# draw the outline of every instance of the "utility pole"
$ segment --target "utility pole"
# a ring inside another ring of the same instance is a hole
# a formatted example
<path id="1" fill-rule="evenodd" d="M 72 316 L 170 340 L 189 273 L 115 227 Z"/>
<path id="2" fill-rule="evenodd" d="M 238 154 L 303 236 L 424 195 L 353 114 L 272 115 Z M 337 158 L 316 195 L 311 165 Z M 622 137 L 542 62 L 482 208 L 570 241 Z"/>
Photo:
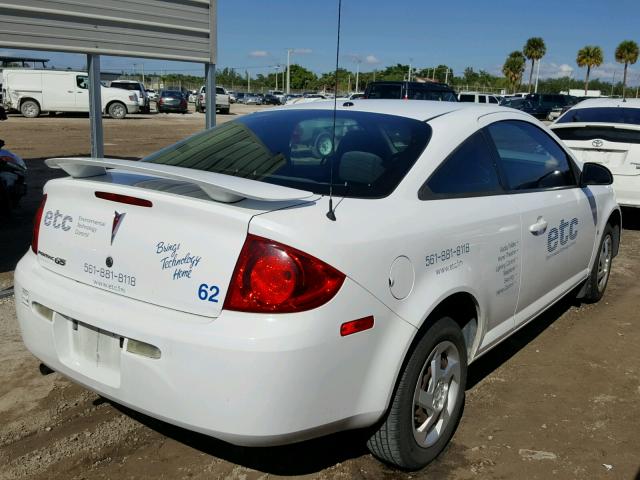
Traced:
<path id="1" fill-rule="evenodd" d="M 287 67 L 286 88 L 286 94 L 289 95 L 290 93 L 290 56 L 293 50 L 289 48 L 287 50 Z"/>
<path id="2" fill-rule="evenodd" d="M 247 93 L 250 93 L 250 78 L 248 70 L 245 70 L 247 79 Z"/>
<path id="3" fill-rule="evenodd" d="M 537 93 L 538 91 L 539 73 L 540 69 L 541 60 L 538 60 L 537 64 L 536 77 L 534 91 L 534 93 Z"/>
<path id="4" fill-rule="evenodd" d="M 359 72 L 360 60 L 358 59 L 356 63 L 357 70 L 356 71 L 355 89 L 355 93 L 358 93 L 359 91 Z"/>
<path id="5" fill-rule="evenodd" d="M 279 69 L 279 65 L 277 65 L 273 68 L 275 68 L 275 89 L 277 92 L 278 88 L 278 79 Z"/>
<path id="6" fill-rule="evenodd" d="M 614 90 L 615 80 L 616 72 L 614 69 L 613 76 L 611 90 L 610 96 L 613 96 Z"/>
<path id="7" fill-rule="evenodd" d="M 448 82 L 448 76 L 450 71 L 449 68 L 447 68 L 445 74 L 445 84 L 449 83 Z"/>
<path id="8" fill-rule="evenodd" d="M 410 61 L 408 73 L 408 82 L 411 82 L 412 65 L 412 59 L 410 59 Z"/>

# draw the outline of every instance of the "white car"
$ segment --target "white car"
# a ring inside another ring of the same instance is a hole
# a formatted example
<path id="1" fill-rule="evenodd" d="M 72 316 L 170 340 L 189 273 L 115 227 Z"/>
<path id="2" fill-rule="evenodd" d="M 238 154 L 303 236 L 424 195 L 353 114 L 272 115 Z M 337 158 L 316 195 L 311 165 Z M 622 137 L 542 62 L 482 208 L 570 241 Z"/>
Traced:
<path id="1" fill-rule="evenodd" d="M 216 109 L 220 111 L 221 114 L 229 114 L 230 110 L 230 97 L 226 90 L 222 87 L 218 86 L 216 89 Z M 195 99 L 195 108 L 196 112 L 200 112 L 204 113 L 206 110 L 206 86 L 202 86 L 199 91 Z"/>
<path id="2" fill-rule="evenodd" d="M 5 69 L 2 73 L 2 87 L 5 94 L 3 100 L 7 107 L 21 112 L 24 117 L 35 118 L 44 112 L 89 112 L 89 103 L 88 76 L 86 72 L 26 69 Z M 140 109 L 138 95 L 134 92 L 120 89 L 101 86 L 101 99 L 103 112 L 116 119 L 122 119 L 129 113 L 137 113 Z"/>
<path id="3" fill-rule="evenodd" d="M 621 217 L 605 166 L 577 163 L 562 143 L 533 117 L 511 109 L 444 102 L 388 100 L 355 100 L 333 112 L 333 101 L 278 108 L 247 115 L 195 135 L 138 162 L 113 159 L 61 158 L 46 161 L 50 167 L 61 168 L 71 176 L 49 181 L 35 220 L 32 246 L 14 272 L 17 315 L 26 347 L 47 366 L 112 400 L 165 421 L 244 446 L 280 445 L 357 427 L 373 427 L 368 446 L 381 459 L 407 469 L 419 469 L 440 453 L 452 436 L 462 412 L 468 365 L 577 287 L 585 300 L 596 301 L 603 295 L 620 238 Z"/>
<path id="4" fill-rule="evenodd" d="M 618 201 L 622 206 L 640 207 L 640 99 L 606 99 L 585 99 L 567 111 L 551 127 L 555 134 L 562 139 L 578 159 L 584 162 L 595 162 L 603 164 L 611 170 L 614 180 L 614 187 Z"/>
<path id="5" fill-rule="evenodd" d="M 458 101 L 461 102 L 473 103 L 488 104 L 497 104 L 501 103 L 497 95 L 482 93 L 474 92 L 460 92 L 458 95 Z"/>
<path id="6" fill-rule="evenodd" d="M 135 92 L 138 98 L 138 102 L 139 108 L 141 113 L 150 113 L 150 97 L 147 92 L 142 82 L 131 80 L 115 80 L 110 83 L 110 88 L 116 88 L 130 91 Z"/>

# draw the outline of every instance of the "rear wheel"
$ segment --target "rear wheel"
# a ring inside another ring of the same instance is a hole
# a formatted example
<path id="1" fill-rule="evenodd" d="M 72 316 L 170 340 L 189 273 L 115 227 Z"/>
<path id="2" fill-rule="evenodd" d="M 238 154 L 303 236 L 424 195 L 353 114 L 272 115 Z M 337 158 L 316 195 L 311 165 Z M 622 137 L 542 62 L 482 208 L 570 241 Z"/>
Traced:
<path id="1" fill-rule="evenodd" d="M 221 115 L 222 114 L 228 115 L 230 112 L 230 108 L 221 108 L 220 111 Z"/>
<path id="2" fill-rule="evenodd" d="M 587 280 L 586 291 L 584 298 L 587 302 L 596 302 L 600 300 L 604 294 L 608 283 L 613 257 L 613 240 L 614 242 L 613 228 L 608 224 L 604 230 L 599 248 L 598 255 Z"/>
<path id="3" fill-rule="evenodd" d="M 108 107 L 108 112 L 110 117 L 116 119 L 122 119 L 126 117 L 127 111 L 126 107 L 123 103 L 119 102 L 114 102 Z"/>
<path id="4" fill-rule="evenodd" d="M 31 100 L 25 100 L 22 104 L 20 109 L 23 116 L 29 118 L 35 118 L 39 116 L 40 112 L 40 107 L 36 101 Z"/>
<path id="5" fill-rule="evenodd" d="M 455 431 L 463 410 L 467 370 L 467 358 L 464 338 L 458 324 L 450 317 L 443 317 L 433 324 L 424 334 L 414 349 L 402 373 L 387 416 L 377 432 L 369 439 L 368 446 L 372 453 L 382 460 L 404 469 L 415 470 L 422 468 L 430 462 L 445 448 Z"/>

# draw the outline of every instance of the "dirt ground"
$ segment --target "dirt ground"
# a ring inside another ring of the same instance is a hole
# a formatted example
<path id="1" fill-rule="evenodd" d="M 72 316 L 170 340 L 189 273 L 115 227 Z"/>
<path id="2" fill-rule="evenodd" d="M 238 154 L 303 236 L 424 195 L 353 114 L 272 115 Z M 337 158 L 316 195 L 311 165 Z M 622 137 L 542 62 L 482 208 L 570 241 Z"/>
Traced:
<path id="1" fill-rule="evenodd" d="M 465 414 L 449 448 L 431 465 L 421 472 L 401 473 L 379 463 L 366 450 L 362 432 L 348 432 L 293 446 L 261 449 L 237 447 L 154 420 L 111 403 L 56 374 L 41 376 L 38 362 L 23 348 L 18 330 L 13 297 L 0 298 L 0 479 L 143 479 L 256 479 L 285 477 L 323 479 L 411 479 L 434 478 L 467 479 L 600 479 L 640 479 L 640 304 L 640 215 L 624 210 L 624 229 L 620 255 L 616 258 L 607 292 L 600 304 L 584 305 L 567 298 L 471 366 Z M 0 225 L 0 290 L 12 284 L 12 270 L 29 245 L 32 219 L 44 182 L 58 173 L 43 166 L 44 157 L 89 154 L 87 117 L 43 117 L 34 121 L 15 116 L 0 125 L 0 137 L 28 162 L 30 193 L 10 220 Z M 106 155 L 137 159 L 204 127 L 203 114 L 133 116 L 123 121 L 105 119 Z M 235 105 L 231 109 L 239 114 L 254 108 Z M 218 122 L 235 118 L 218 115 Z"/>

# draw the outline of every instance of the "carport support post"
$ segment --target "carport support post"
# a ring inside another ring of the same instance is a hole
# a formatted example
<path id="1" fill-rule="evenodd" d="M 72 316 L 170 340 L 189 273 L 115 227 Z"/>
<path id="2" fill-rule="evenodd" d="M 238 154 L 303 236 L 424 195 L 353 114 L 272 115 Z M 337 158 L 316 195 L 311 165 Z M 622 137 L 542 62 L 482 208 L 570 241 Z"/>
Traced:
<path id="1" fill-rule="evenodd" d="M 104 158 L 104 146 L 102 116 L 101 89 L 100 76 L 100 56 L 95 54 L 87 54 L 87 59 L 89 82 L 89 107 L 91 131 L 91 154 L 92 158 Z"/>
<path id="2" fill-rule="evenodd" d="M 207 63 L 205 66 L 205 84 L 206 88 L 205 103 L 205 128 L 209 129 L 215 126 L 216 120 L 216 89 L 215 68 L 215 64 Z"/>

